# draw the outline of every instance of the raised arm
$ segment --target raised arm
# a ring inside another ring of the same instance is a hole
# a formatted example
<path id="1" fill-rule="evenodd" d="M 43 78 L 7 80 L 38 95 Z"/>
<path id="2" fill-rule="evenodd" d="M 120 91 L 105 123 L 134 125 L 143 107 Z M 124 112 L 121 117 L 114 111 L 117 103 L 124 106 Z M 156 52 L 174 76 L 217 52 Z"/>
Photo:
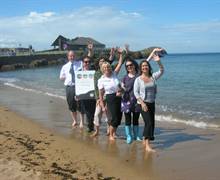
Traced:
<path id="1" fill-rule="evenodd" d="M 130 50 L 129 49 L 129 44 L 126 44 L 124 45 L 125 47 L 126 54 L 128 54 Z"/>
<path id="2" fill-rule="evenodd" d="M 119 57 L 118 63 L 114 70 L 115 73 L 118 74 L 121 68 L 123 62 L 122 55 L 123 49 L 122 48 L 118 48 L 117 50 Z"/>
<path id="3" fill-rule="evenodd" d="M 109 60 L 110 63 L 112 63 L 114 59 L 115 55 L 115 48 L 113 46 L 110 51 L 110 55 L 108 60 Z"/>
<path id="4" fill-rule="evenodd" d="M 93 54 L 93 43 L 89 41 L 88 44 L 87 49 L 88 47 L 88 52 L 87 56 L 91 58 Z"/>
<path id="5" fill-rule="evenodd" d="M 150 54 L 146 60 L 146 61 L 150 61 L 153 57 L 155 54 L 155 52 L 164 50 L 160 48 L 157 48 L 153 49 L 153 50 Z"/>
<path id="6" fill-rule="evenodd" d="M 156 61 L 159 67 L 159 71 L 158 71 L 154 73 L 153 72 L 153 77 L 156 79 L 160 78 L 163 74 L 164 72 L 164 67 L 161 61 L 159 56 L 154 54 L 153 57 L 153 61 L 154 59 L 155 63 Z"/>

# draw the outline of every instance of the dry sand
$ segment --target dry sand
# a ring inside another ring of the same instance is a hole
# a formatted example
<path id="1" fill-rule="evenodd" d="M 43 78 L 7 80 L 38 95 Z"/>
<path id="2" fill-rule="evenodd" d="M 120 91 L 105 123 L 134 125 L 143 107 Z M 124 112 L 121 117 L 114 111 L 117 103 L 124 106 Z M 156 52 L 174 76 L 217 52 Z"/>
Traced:
<path id="1" fill-rule="evenodd" d="M 0 122 L 0 143 L 1 147 L 0 152 L 0 169 L 1 179 L 135 179 L 135 174 L 122 164 L 119 164 L 116 158 L 107 157 L 102 153 L 85 145 L 74 140 L 58 136 L 53 132 L 43 128 L 27 119 L 24 118 L 4 107 L 0 107 L 0 115 L 1 113 Z M 116 170 L 120 169 L 120 171 Z"/>

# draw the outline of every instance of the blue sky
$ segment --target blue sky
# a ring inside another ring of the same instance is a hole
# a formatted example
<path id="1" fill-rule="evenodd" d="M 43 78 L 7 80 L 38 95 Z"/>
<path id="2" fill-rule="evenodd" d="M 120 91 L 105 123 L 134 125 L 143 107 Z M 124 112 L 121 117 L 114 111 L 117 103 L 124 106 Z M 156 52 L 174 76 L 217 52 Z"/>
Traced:
<path id="1" fill-rule="evenodd" d="M 26 46 L 31 44 L 36 50 L 49 49 L 51 44 L 60 33 L 68 38 L 74 38 L 77 36 L 89 36 L 107 45 L 107 47 L 116 46 L 122 46 L 126 43 L 130 44 L 131 49 L 138 50 L 153 46 L 161 46 L 171 53 L 204 52 L 220 52 L 220 0 L 171 0 L 167 1 L 163 0 L 112 0 L 110 1 L 102 0 L 26 0 L 10 0 L 1 2 L 0 11 L 0 47 L 14 47 L 19 45 Z"/>

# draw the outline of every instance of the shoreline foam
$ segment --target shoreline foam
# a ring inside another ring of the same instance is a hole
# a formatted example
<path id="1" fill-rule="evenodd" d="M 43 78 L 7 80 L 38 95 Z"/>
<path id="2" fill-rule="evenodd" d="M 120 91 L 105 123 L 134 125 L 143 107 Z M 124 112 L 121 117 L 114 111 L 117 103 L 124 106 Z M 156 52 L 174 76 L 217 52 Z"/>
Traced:
<path id="1" fill-rule="evenodd" d="M 214 123 L 210 123 L 203 121 L 199 121 L 192 119 L 187 120 L 178 118 L 171 115 L 156 115 L 155 120 L 161 122 L 178 123 L 185 124 L 185 125 L 194 127 L 204 129 L 209 129 L 220 130 L 220 125 Z M 55 94 L 48 92 L 46 92 L 34 89 L 22 87 L 9 82 L 5 82 L 4 85 L 10 87 L 18 89 L 24 91 L 32 92 L 35 93 L 49 96 L 62 99 L 63 100 L 67 99 L 66 98 L 65 96 L 60 96 L 62 95 Z"/>

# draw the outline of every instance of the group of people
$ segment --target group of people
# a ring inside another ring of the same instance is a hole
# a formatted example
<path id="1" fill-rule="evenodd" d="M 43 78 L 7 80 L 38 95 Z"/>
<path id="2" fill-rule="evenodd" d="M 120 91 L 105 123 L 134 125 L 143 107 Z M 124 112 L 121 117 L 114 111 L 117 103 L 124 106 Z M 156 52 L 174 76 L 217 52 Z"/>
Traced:
<path id="1" fill-rule="evenodd" d="M 75 71 L 81 71 L 94 70 L 91 64 L 93 62 L 92 55 L 93 46 L 90 42 L 88 45 L 88 54 L 81 60 L 76 60 L 75 57 L 74 51 L 68 51 L 67 56 L 68 61 L 62 68 L 60 72 L 60 79 L 64 80 L 64 84 L 66 88 L 66 96 L 68 105 L 71 112 L 72 120 L 73 120 L 72 127 L 77 127 L 77 111 L 80 112 L 80 128 L 83 128 L 84 114 L 86 114 L 88 127 L 88 132 L 93 132 L 92 136 L 95 137 L 99 135 L 99 128 L 103 113 L 107 114 L 106 115 L 108 125 L 107 130 L 110 141 L 115 141 L 116 133 L 118 127 L 121 123 L 122 115 L 124 112 L 125 120 L 125 127 L 126 141 L 129 145 L 134 140 L 143 141 L 146 152 L 154 152 L 150 144 L 150 141 L 154 140 L 155 118 L 155 102 L 157 90 L 156 80 L 160 78 L 164 71 L 164 68 L 157 53 L 163 49 L 155 48 L 148 57 L 147 59 L 141 61 L 140 65 L 129 56 L 126 56 L 124 64 L 125 64 L 126 74 L 120 81 L 118 75 L 123 63 L 122 53 L 123 49 L 119 48 L 116 49 L 112 48 L 108 60 L 104 57 L 100 56 L 97 62 L 97 68 L 95 68 L 94 80 L 95 94 L 95 99 L 85 99 L 81 100 L 76 98 L 75 91 Z M 144 121 L 144 128 L 142 136 L 140 135 L 139 124 L 139 119 L 140 113 Z M 153 60 L 158 63 L 159 69 L 157 72 L 153 72 L 149 60 Z M 115 53 L 118 53 L 118 61 L 115 67 L 113 67 L 112 62 L 114 61 Z M 128 46 L 124 49 L 128 52 L 129 52 Z"/>

